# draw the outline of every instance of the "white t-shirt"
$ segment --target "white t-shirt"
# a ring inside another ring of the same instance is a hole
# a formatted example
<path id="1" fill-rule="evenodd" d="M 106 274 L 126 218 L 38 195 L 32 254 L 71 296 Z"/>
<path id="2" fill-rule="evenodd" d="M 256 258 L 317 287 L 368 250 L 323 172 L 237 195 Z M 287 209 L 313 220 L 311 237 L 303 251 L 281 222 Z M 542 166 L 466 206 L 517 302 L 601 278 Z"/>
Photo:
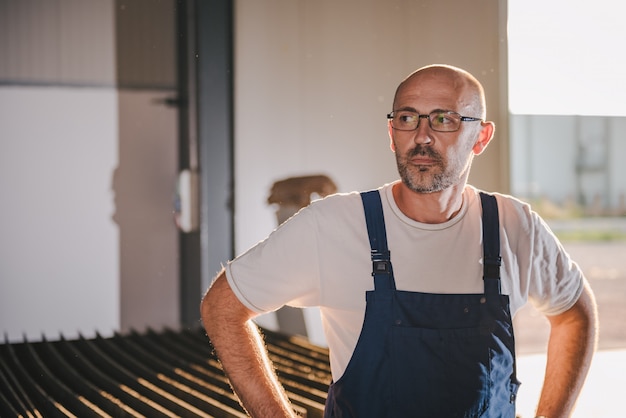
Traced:
<path id="1" fill-rule="evenodd" d="M 359 192 L 336 194 L 314 202 L 275 230 L 266 238 L 228 264 L 226 270 L 228 282 L 240 301 L 251 310 L 261 313 L 275 310 L 286 304 L 298 307 L 319 306 L 330 354 L 331 369 L 335 382 L 342 375 L 355 347 L 362 327 L 365 309 L 365 292 L 374 288 L 369 243 L 363 207 Z M 482 211 L 477 189 L 468 185 L 464 191 L 462 208 L 454 218 L 442 224 L 426 224 L 417 222 L 404 215 L 397 206 L 392 194 L 392 183 L 380 187 L 388 242 L 397 290 L 433 293 L 480 293 L 484 292 L 482 276 Z M 578 299 L 583 289 L 583 275 L 541 218 L 526 204 L 509 196 L 496 194 L 499 212 L 502 265 L 501 270 L 502 292 L 510 296 L 512 315 L 529 300 L 537 309 L 547 315 L 559 314 L 570 308 Z"/>

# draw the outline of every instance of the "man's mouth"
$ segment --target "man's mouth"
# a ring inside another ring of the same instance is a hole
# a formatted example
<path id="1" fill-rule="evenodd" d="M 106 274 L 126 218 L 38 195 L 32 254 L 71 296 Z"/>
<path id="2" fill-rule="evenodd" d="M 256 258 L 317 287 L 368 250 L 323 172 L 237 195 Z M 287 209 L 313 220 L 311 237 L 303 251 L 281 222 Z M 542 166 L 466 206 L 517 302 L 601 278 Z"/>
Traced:
<path id="1" fill-rule="evenodd" d="M 428 157 L 419 156 L 415 156 L 415 157 L 410 158 L 410 162 L 415 165 L 433 165 L 438 163 L 438 160 L 433 159 Z"/>
<path id="2" fill-rule="evenodd" d="M 441 159 L 437 153 L 430 148 L 426 147 L 418 146 L 412 150 L 408 156 L 408 161 L 412 164 L 418 166 L 428 166 L 437 165 L 440 163 Z"/>

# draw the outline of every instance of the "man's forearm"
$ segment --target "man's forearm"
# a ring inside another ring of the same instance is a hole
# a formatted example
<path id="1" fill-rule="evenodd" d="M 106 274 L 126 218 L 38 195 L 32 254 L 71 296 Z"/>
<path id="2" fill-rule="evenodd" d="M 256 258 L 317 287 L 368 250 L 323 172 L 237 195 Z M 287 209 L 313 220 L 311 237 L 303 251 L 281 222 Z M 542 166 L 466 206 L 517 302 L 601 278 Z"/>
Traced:
<path id="1" fill-rule="evenodd" d="M 244 407 L 252 417 L 293 417 L 294 415 L 288 399 L 275 374 L 267 355 L 265 347 L 255 325 L 250 320 L 246 325 L 245 334 L 229 342 L 217 337 L 222 342 L 217 344 L 213 343 L 219 358 L 235 392 L 239 397 Z M 233 347 L 238 347 L 234 353 Z"/>
<path id="2" fill-rule="evenodd" d="M 265 346 L 256 326 L 248 317 L 250 312 L 242 309 L 238 300 L 233 300 L 234 296 L 223 275 L 212 287 L 205 297 L 202 304 L 202 315 L 204 326 L 235 392 L 239 397 L 243 406 L 252 417 L 295 417 L 294 412 L 284 391 L 277 378 L 267 354 Z"/>
<path id="3" fill-rule="evenodd" d="M 584 291 L 574 306 L 565 313 L 550 318 L 551 328 L 545 378 L 537 411 L 537 415 L 552 418 L 565 418 L 571 415 L 587 375 L 596 346 L 597 332 L 597 317 L 595 300 L 590 289 L 587 284 Z"/>

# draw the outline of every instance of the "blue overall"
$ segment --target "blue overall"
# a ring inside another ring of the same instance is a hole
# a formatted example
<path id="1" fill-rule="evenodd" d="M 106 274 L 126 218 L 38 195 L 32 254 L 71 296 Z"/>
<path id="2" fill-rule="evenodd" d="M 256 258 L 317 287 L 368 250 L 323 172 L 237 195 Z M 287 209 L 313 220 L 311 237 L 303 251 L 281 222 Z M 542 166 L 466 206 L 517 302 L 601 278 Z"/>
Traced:
<path id="1" fill-rule="evenodd" d="M 508 296 L 500 293 L 500 254 L 498 210 L 494 196 L 480 193 L 483 208 L 484 294 L 433 294 L 396 290 L 387 242 L 382 206 L 378 191 L 361 193 L 372 252 L 374 290 L 366 292 L 366 308 L 363 326 L 355 349 L 343 376 L 330 386 L 324 417 L 392 418 L 424 417 L 428 418 L 469 417 L 515 417 L 515 399 L 519 384 L 515 374 L 514 338 Z"/>

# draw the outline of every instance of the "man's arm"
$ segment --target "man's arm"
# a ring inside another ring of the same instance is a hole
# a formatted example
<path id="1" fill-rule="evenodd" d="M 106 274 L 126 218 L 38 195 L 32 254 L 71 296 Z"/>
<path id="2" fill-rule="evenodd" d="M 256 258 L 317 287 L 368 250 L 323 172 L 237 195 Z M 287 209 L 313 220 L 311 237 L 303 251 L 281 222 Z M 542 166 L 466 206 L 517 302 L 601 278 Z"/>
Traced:
<path id="1" fill-rule="evenodd" d="M 543 386 L 536 415 L 551 418 L 565 418 L 571 415 L 589 369 L 592 357 L 595 351 L 597 340 L 597 313 L 595 299 L 592 291 L 586 282 L 584 291 L 572 308 L 561 314 L 549 317 L 551 328 L 548 349 L 546 372 Z"/>
<path id="2" fill-rule="evenodd" d="M 234 390 L 244 407 L 252 417 L 296 417 L 287 397 L 275 374 L 264 344 L 255 325 L 251 320 L 256 314 L 241 303 L 231 289 L 227 281 L 224 270 L 222 271 L 202 300 L 201 313 L 203 324 Z"/>

